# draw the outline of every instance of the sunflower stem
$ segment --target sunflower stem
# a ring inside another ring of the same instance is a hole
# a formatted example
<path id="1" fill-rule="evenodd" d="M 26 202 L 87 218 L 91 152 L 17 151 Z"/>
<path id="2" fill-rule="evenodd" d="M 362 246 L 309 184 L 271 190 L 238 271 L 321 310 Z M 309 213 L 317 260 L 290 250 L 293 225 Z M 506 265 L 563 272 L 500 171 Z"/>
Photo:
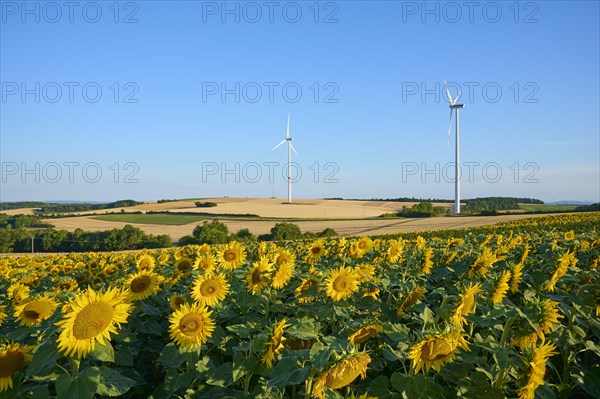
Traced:
<path id="1" fill-rule="evenodd" d="M 500 347 L 505 347 L 506 342 L 508 337 L 508 334 L 512 325 L 516 319 L 517 316 L 513 316 L 507 320 L 506 324 L 505 324 L 502 336 L 501 335 Z M 496 380 L 493 385 L 495 387 L 501 387 L 505 376 L 506 370 L 501 368 L 499 372 Z"/>
<path id="2" fill-rule="evenodd" d="M 305 385 L 306 389 L 305 390 L 305 399 L 310 399 L 313 381 L 314 375 L 314 370 L 311 370 L 311 373 L 308 379 L 306 380 Z"/>
<path id="3" fill-rule="evenodd" d="M 71 358 L 70 361 L 71 362 L 72 376 L 73 379 L 77 378 L 79 370 L 80 364 L 80 360 L 78 359 Z"/>

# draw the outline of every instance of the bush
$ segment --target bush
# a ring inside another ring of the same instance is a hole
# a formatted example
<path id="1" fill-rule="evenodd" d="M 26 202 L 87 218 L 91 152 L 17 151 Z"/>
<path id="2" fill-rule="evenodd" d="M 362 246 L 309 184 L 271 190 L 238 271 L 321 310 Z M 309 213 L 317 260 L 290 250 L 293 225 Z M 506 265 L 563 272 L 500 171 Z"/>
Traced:
<path id="1" fill-rule="evenodd" d="M 196 226 L 192 233 L 194 237 L 198 239 L 200 243 L 215 244 L 223 244 L 229 242 L 229 232 L 227 226 L 221 222 L 215 220 L 210 223 L 206 221 L 201 225 Z"/>
<path id="2" fill-rule="evenodd" d="M 198 207 L 203 208 L 212 207 L 216 207 L 217 205 L 217 203 L 213 202 L 203 202 L 197 201 L 196 203 L 195 201 L 195 206 Z"/>
<path id="3" fill-rule="evenodd" d="M 326 238 L 330 237 L 334 237 L 338 235 L 336 231 L 334 229 L 330 228 L 325 228 L 320 234 L 319 232 L 319 237 L 323 237 Z"/>
<path id="4" fill-rule="evenodd" d="M 232 237 L 234 240 L 247 242 L 250 241 L 255 241 L 256 237 L 251 233 L 249 229 L 245 228 L 240 230 L 234 235 Z"/>
<path id="5" fill-rule="evenodd" d="M 303 236 L 301 231 L 298 225 L 290 223 L 277 223 L 271 230 L 272 241 L 289 240 L 294 240 L 301 239 Z"/>
<path id="6" fill-rule="evenodd" d="M 399 213 L 399 216 L 410 217 L 427 217 L 438 216 L 449 213 L 447 209 L 440 207 L 434 207 L 431 202 L 420 202 L 422 203 L 415 204 L 409 208 L 404 205 L 402 212 Z"/>

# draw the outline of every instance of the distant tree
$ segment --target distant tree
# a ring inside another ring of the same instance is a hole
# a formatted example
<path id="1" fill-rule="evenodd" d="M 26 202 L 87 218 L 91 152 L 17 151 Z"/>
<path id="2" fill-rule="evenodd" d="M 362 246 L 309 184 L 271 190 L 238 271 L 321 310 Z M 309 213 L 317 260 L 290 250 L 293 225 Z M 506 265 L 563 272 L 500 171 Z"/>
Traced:
<path id="1" fill-rule="evenodd" d="M 15 242 L 15 238 L 12 233 L 12 228 L 10 226 L 0 229 L 0 253 L 5 253 L 12 252 Z"/>
<path id="2" fill-rule="evenodd" d="M 254 241 L 257 239 L 256 238 L 249 229 L 245 228 L 243 228 L 233 235 L 232 238 L 237 241 L 243 241 L 245 242 L 250 241 Z"/>
<path id="3" fill-rule="evenodd" d="M 303 236 L 301 231 L 298 225 L 290 223 L 277 223 L 271 230 L 271 236 L 273 241 L 288 240 L 294 240 L 301 239 Z"/>
<path id="4" fill-rule="evenodd" d="M 336 231 L 334 229 L 330 228 L 327 228 L 322 231 L 322 232 L 318 234 L 320 238 L 321 237 L 326 237 L 324 238 L 330 237 L 334 237 L 338 235 Z"/>
<path id="5" fill-rule="evenodd" d="M 193 236 L 198 239 L 200 243 L 215 244 L 221 244 L 229 242 L 229 232 L 227 226 L 221 222 L 215 220 L 210 223 L 206 221 L 201 225 L 196 226 L 196 227 L 193 231 Z"/>

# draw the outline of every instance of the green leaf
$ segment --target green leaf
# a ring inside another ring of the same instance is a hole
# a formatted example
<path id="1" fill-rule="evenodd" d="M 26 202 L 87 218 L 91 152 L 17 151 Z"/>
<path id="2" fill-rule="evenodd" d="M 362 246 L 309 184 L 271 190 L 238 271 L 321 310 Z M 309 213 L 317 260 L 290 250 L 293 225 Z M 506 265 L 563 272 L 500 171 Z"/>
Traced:
<path id="1" fill-rule="evenodd" d="M 123 395 L 132 387 L 137 383 L 133 380 L 106 366 L 99 366 L 100 374 L 100 381 L 96 393 L 99 395 L 113 397 Z"/>
<path id="2" fill-rule="evenodd" d="M 298 319 L 298 323 L 293 325 L 286 329 L 286 333 L 296 338 L 305 340 L 316 339 L 319 337 L 319 332 L 321 328 L 321 323 L 318 322 L 311 318 L 303 318 L 299 320 Z"/>
<path id="3" fill-rule="evenodd" d="M 47 385 L 40 385 L 42 386 L 37 386 L 32 388 L 28 388 L 28 393 L 32 396 L 28 396 L 29 399 L 46 399 L 50 398 L 50 393 Z"/>
<path id="4" fill-rule="evenodd" d="M 434 322 L 434 319 L 435 317 L 433 313 L 429 308 L 430 307 L 425 307 L 423 311 L 420 315 L 421 319 L 423 320 L 425 325 L 429 324 Z"/>
<path id="5" fill-rule="evenodd" d="M 109 341 L 105 341 L 105 345 L 96 345 L 92 352 L 90 352 L 90 357 L 94 359 L 106 362 L 114 362 L 115 358 L 114 349 Z"/>
<path id="6" fill-rule="evenodd" d="M 44 376 L 50 374 L 56 365 L 56 362 L 60 356 L 58 352 L 55 340 L 52 339 L 41 345 L 34 354 L 32 359 L 27 368 L 27 374 L 31 376 Z"/>
<path id="7" fill-rule="evenodd" d="M 184 360 L 179 351 L 179 350 L 174 343 L 169 343 L 161 352 L 158 359 L 158 362 L 166 367 L 175 368 L 179 367 L 184 361 Z"/>
<path id="8" fill-rule="evenodd" d="M 327 363 L 333 352 L 330 348 L 325 346 L 319 342 L 316 342 L 311 349 L 309 353 L 310 358 L 312 362 L 313 367 L 317 369 L 323 369 Z"/>
<path id="9" fill-rule="evenodd" d="M 272 374 L 267 384 L 268 387 L 276 387 L 281 388 L 302 383 L 307 379 L 310 373 L 310 367 L 301 367 L 297 359 L 291 357 L 280 359 L 272 370 Z"/>
<path id="10" fill-rule="evenodd" d="M 233 380 L 234 382 L 238 380 L 245 375 L 253 370 L 257 363 L 257 359 L 253 356 L 246 357 L 243 352 L 239 351 L 234 354 L 233 363 Z"/>
<path id="11" fill-rule="evenodd" d="M 580 387 L 587 393 L 593 397 L 600 398 L 600 367 L 593 367 L 585 371 L 583 375 L 583 382 L 581 383 L 578 382 Z"/>
<path id="12" fill-rule="evenodd" d="M 416 399 L 425 398 L 434 399 L 438 398 L 443 399 L 444 397 L 443 390 L 441 386 L 434 382 L 432 378 L 420 374 L 413 376 L 405 376 L 399 373 L 394 373 L 390 380 L 393 388 L 400 392 L 405 399 Z"/>
<path id="13" fill-rule="evenodd" d="M 127 346 L 123 346 L 118 349 L 118 350 L 114 352 L 114 361 L 117 365 L 128 366 L 133 366 L 134 364 L 133 355 L 131 352 L 130 348 L 126 347 Z"/>
<path id="14" fill-rule="evenodd" d="M 211 385 L 223 387 L 227 387 L 233 384 L 233 366 L 232 362 L 227 362 L 217 368 L 213 371 L 211 375 L 206 382 Z"/>
<path id="15" fill-rule="evenodd" d="M 152 305 L 142 302 L 141 311 L 147 315 L 152 316 L 161 316 L 161 311 L 156 307 Z"/>
<path id="16" fill-rule="evenodd" d="M 228 326 L 226 327 L 228 331 L 233 333 L 243 339 L 249 338 L 251 334 L 251 330 L 249 326 L 245 324 L 236 324 L 238 325 L 234 325 Z"/>
<path id="17" fill-rule="evenodd" d="M 97 389 L 100 382 L 100 372 L 98 367 L 90 367 L 78 376 L 76 378 L 72 378 L 69 374 L 62 374 L 55 382 L 57 397 L 63 399 L 92 399 Z"/>
<path id="18" fill-rule="evenodd" d="M 510 366 L 510 362 L 508 354 L 508 350 L 505 348 L 498 348 L 494 354 L 494 357 L 499 367 L 503 370 L 507 370 Z"/>

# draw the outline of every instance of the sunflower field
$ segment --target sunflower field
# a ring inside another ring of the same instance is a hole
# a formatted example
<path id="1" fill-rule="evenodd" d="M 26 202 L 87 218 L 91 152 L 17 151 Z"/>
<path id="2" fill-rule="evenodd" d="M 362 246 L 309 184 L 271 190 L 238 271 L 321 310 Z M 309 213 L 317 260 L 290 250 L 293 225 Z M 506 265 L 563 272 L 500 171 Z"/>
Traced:
<path id="1" fill-rule="evenodd" d="M 0 398 L 320 398 L 590 398 L 600 398 L 600 212 L 529 219 L 480 228 L 391 236 L 271 243 L 207 245 L 123 253 L 96 253 L 0 258 Z"/>

